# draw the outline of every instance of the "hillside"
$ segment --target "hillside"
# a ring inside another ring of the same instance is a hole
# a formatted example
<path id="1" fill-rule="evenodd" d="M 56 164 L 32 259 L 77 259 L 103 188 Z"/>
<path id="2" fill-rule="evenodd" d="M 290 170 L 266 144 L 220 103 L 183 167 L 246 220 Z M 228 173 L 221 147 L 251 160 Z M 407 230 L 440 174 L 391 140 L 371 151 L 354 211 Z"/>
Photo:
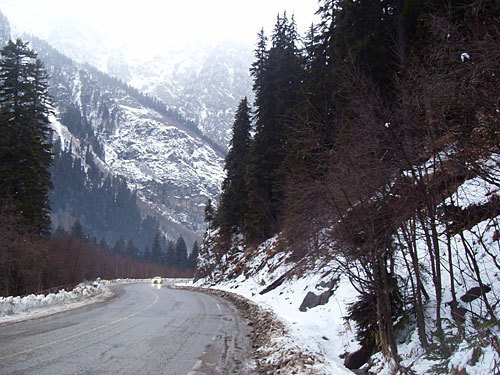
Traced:
<path id="1" fill-rule="evenodd" d="M 219 206 L 207 211 L 208 228 L 197 265 L 197 285 L 237 293 L 274 312 L 284 325 L 259 352 L 273 373 L 333 373 L 406 374 L 499 374 L 500 353 L 498 319 L 500 300 L 499 228 L 500 210 L 500 142 L 498 100 L 498 67 L 500 36 L 497 27 L 500 11 L 494 2 L 470 0 L 459 5 L 430 0 L 421 7 L 410 1 L 356 2 L 321 2 L 322 22 L 306 36 L 305 48 L 297 36 L 293 18 L 279 16 L 270 38 L 260 33 L 252 70 L 256 100 L 252 117 L 247 101 L 242 99 L 236 114 Z"/>
<path id="2" fill-rule="evenodd" d="M 276 313 L 278 318 L 285 323 L 291 352 L 311 353 L 316 359 L 302 370 L 312 373 L 350 373 L 344 365 L 362 364 L 371 356 L 364 354 L 361 332 L 364 327 L 357 317 L 351 315 L 354 304 L 362 299 L 366 276 L 353 262 L 346 258 L 341 244 L 327 235 L 333 228 L 324 228 L 325 236 L 320 242 L 319 247 L 298 261 L 285 235 L 278 234 L 258 246 L 247 246 L 242 238 L 235 238 L 229 249 L 220 254 L 221 237 L 217 230 L 207 231 L 198 266 L 199 279 L 195 285 L 219 289 L 239 294 Z M 442 207 L 452 204 L 467 217 L 466 228 L 455 223 L 455 234 L 447 238 L 446 231 L 437 238 L 443 253 L 441 262 L 442 300 L 440 308 L 446 345 L 434 344 L 431 350 L 424 348 L 419 340 L 418 323 L 412 310 L 407 310 L 394 321 L 401 367 L 422 374 L 453 373 L 453 369 L 464 369 L 469 375 L 499 372 L 500 350 L 498 343 L 499 328 L 491 314 L 497 316 L 500 291 L 500 269 L 498 261 L 500 231 L 499 184 L 490 182 L 490 178 L 475 177 L 467 180 L 442 202 Z M 415 249 L 422 267 L 422 289 L 428 293 L 423 304 L 423 313 L 426 326 L 433 326 L 436 304 L 436 296 L 431 269 L 432 264 L 424 229 L 417 224 L 415 228 Z M 414 225 L 409 221 L 394 236 L 399 245 L 395 248 L 393 272 L 401 286 L 401 297 L 409 304 L 417 283 L 415 272 L 411 267 L 411 251 L 404 245 L 405 229 Z M 370 374 L 391 374 L 393 369 L 391 362 L 386 362 L 382 353 L 376 353 L 362 368 Z M 491 170 L 496 181 L 500 178 L 500 154 L 485 160 L 483 165 Z M 290 356 L 290 366 L 282 372 L 297 370 Z M 268 360 L 275 366 L 285 363 L 283 359 Z M 276 347 L 284 338 L 274 337 Z M 428 332 L 429 340 L 436 333 Z M 264 353 L 271 348 L 261 348 Z"/>

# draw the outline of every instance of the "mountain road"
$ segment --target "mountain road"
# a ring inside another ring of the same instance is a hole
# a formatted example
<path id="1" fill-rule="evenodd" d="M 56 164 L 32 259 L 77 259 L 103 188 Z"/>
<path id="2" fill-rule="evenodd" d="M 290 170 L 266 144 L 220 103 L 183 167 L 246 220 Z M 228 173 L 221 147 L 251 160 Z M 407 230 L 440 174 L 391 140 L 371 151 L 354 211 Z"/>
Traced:
<path id="1" fill-rule="evenodd" d="M 170 375 L 251 374 L 253 366 L 249 338 L 249 329 L 234 306 L 225 300 L 206 294 L 144 283 L 112 285 L 115 296 L 104 302 L 41 318 L 0 326 L 0 374 L 93 374 L 165 374 Z"/>

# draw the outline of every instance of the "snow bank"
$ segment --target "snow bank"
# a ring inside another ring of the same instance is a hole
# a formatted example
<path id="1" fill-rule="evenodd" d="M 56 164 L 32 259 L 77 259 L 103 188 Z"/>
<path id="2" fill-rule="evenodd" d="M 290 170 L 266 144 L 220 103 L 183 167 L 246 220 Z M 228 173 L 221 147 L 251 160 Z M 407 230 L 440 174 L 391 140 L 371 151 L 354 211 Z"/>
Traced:
<path id="1" fill-rule="evenodd" d="M 78 285 L 71 291 L 61 290 L 56 293 L 52 293 L 45 295 L 30 295 L 23 297 L 16 296 L 0 297 L 0 323 L 18 321 L 50 315 L 55 313 L 80 307 L 97 302 L 113 294 L 105 285 L 107 282 L 99 280 L 100 281 L 82 283 Z"/>
<path id="2" fill-rule="evenodd" d="M 263 294 L 258 293 L 263 289 L 262 284 L 266 283 L 267 276 L 263 270 L 255 276 L 245 281 L 242 276 L 234 280 L 218 284 L 215 288 L 239 294 L 263 307 L 271 310 L 284 324 L 288 332 L 288 336 L 275 338 L 274 345 L 280 346 L 282 351 L 297 351 L 313 353 L 322 359 L 322 363 L 311 366 L 322 373 L 327 374 L 351 374 L 353 373 L 344 367 L 340 355 L 358 349 L 358 345 L 354 338 L 354 330 L 344 318 L 347 304 L 354 301 L 357 295 L 348 280 L 344 279 L 340 280 L 336 291 L 326 304 L 301 312 L 299 308 L 305 296 L 311 291 L 316 294 L 320 294 L 322 290 L 321 284 L 329 279 L 311 271 L 301 277 L 294 277 L 273 290 Z M 283 270 L 281 266 L 277 268 L 277 273 Z"/>

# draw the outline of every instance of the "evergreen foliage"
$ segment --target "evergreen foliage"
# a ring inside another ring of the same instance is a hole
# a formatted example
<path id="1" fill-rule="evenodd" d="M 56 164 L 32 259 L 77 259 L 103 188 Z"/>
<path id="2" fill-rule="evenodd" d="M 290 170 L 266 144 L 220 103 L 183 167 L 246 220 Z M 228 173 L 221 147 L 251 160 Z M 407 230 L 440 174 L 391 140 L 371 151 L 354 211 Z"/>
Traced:
<path id="1" fill-rule="evenodd" d="M 0 53 L 0 200 L 4 203 L 9 200 L 19 207 L 26 225 L 30 226 L 39 233 L 47 233 L 50 226 L 50 208 L 48 196 L 48 191 L 52 187 L 49 169 L 52 163 L 52 157 L 50 139 L 51 132 L 48 117 L 51 112 L 50 98 L 47 91 L 47 75 L 36 54 L 24 43 L 19 38 L 15 43 L 10 40 Z"/>
<path id="2" fill-rule="evenodd" d="M 250 246 L 281 232 L 297 260 L 305 256 L 330 256 L 359 292 L 361 297 L 349 309 L 349 317 L 359 323 L 358 337 L 367 348 L 374 345 L 398 365 L 396 322 L 405 322 L 407 311 L 414 313 L 422 347 L 429 349 L 429 326 L 425 302 L 429 297 L 422 280 L 428 276 L 436 299 L 434 330 L 440 345 L 446 346 L 443 333 L 443 262 L 447 257 L 449 273 L 457 267 L 448 242 L 448 254 L 439 237 L 446 234 L 449 239 L 458 234 L 443 216 L 445 198 L 452 200 L 457 187 L 468 179 L 478 176 L 498 187 L 499 124 L 498 105 L 500 35 L 497 27 L 500 13 L 497 3 L 487 0 L 467 0 L 456 2 L 433 0 L 320 0 L 321 23 L 311 26 L 300 51 L 293 21 L 279 15 L 268 47 L 264 31 L 260 32 L 252 69 L 255 97 L 254 133 L 246 158 L 240 148 L 230 151 L 226 160 L 227 175 L 216 216 L 209 201 L 205 214 L 209 226 L 202 250 L 216 264 L 235 248 L 231 234 L 242 233 Z M 470 270 L 481 285 L 482 276 L 474 254 L 465 246 Z M 403 257 L 412 286 L 404 285 L 396 263 Z M 493 306 L 484 295 L 485 317 L 497 320 Z M 423 237 L 426 243 L 426 265 L 421 264 L 422 250 L 414 244 Z M 244 190 L 236 181 L 242 165 L 245 170 Z M 488 214 L 491 219 L 498 217 L 498 200 Z M 240 137 L 236 118 L 233 139 Z M 462 243 L 465 237 L 463 232 L 471 223 L 462 223 Z M 449 283 L 454 287 L 455 279 L 451 273 Z M 451 207 L 452 212 L 462 211 L 459 207 Z M 452 289 L 453 305 L 458 306 Z"/>
<path id="3" fill-rule="evenodd" d="M 192 249 L 188 257 L 187 264 L 187 268 L 195 269 L 196 267 L 198 257 L 199 253 L 199 248 L 198 243 L 196 240 L 193 244 L 193 245 Z"/>
<path id="4" fill-rule="evenodd" d="M 84 240 L 85 234 L 84 236 L 83 228 L 81 224 L 79 219 L 75 219 L 74 223 L 71 228 L 71 235 L 81 240 Z"/>
<path id="5" fill-rule="evenodd" d="M 159 263 L 161 260 L 161 253 L 160 234 L 158 231 L 154 236 L 151 249 L 151 261 L 154 262 Z"/>
<path id="6" fill-rule="evenodd" d="M 237 230 L 243 228 L 243 219 L 247 208 L 246 204 L 247 192 L 245 181 L 245 175 L 251 139 L 250 133 L 251 127 L 250 110 L 246 96 L 240 103 L 236 112 L 231 141 L 229 151 L 225 159 L 225 163 L 226 177 L 223 183 L 219 207 L 217 211 L 218 218 L 218 222 L 222 230 L 227 233 L 234 229 Z"/>
<path id="7" fill-rule="evenodd" d="M 176 261 L 175 266 L 180 269 L 184 269 L 188 267 L 187 258 L 187 247 L 185 242 L 182 236 L 179 236 L 179 237 L 176 242 L 175 249 L 175 255 Z"/>
<path id="8" fill-rule="evenodd" d="M 303 64 L 300 52 L 296 45 L 298 39 L 294 20 L 289 20 L 285 14 L 278 17 L 272 37 L 272 45 L 270 49 L 266 50 L 266 39 L 262 31 L 259 35 L 259 40 L 255 55 L 257 60 L 253 65 L 251 70 L 254 78 L 255 104 L 256 109 L 255 120 L 255 132 L 246 168 L 246 186 L 248 193 L 244 230 L 250 240 L 262 240 L 278 230 L 280 223 L 279 213 L 281 201 L 283 197 L 284 175 L 284 165 L 288 135 L 286 123 L 293 112 L 299 98 L 300 83 L 303 75 Z"/>
<path id="9" fill-rule="evenodd" d="M 151 245 L 152 238 L 159 229 L 159 225 L 155 217 L 147 216 L 143 218 L 138 207 L 136 195 L 130 191 L 123 180 L 103 175 L 93 160 L 92 152 L 88 150 L 86 161 L 88 166 L 86 172 L 82 165 L 82 161 L 78 158 L 74 158 L 71 146 L 65 150 L 61 149 L 60 141 L 56 141 L 53 148 L 55 155 L 52 170 L 54 188 L 50 191 L 49 196 L 52 202 L 52 209 L 57 218 L 60 213 L 62 217 L 68 214 L 80 220 L 84 232 L 92 236 L 103 237 L 110 243 L 114 243 L 118 238 L 120 234 L 126 234 L 127 239 L 133 239 L 135 244 L 141 249 Z"/>
<path id="10" fill-rule="evenodd" d="M 218 226 L 216 219 L 216 216 L 214 208 L 212 205 L 211 199 L 208 199 L 207 203 L 204 210 L 205 215 L 204 220 L 204 221 L 208 223 L 209 227 L 214 227 Z"/>
<path id="11" fill-rule="evenodd" d="M 101 237 L 101 239 L 98 245 L 98 248 L 106 252 L 108 252 L 110 251 L 110 247 L 108 243 L 104 237 Z"/>
<path id="12" fill-rule="evenodd" d="M 175 250 L 175 245 L 173 241 L 167 241 L 166 248 L 165 258 L 165 262 L 167 265 L 174 266 L 177 264 Z"/>
<path id="13" fill-rule="evenodd" d="M 139 259 L 139 251 L 135 245 L 132 239 L 129 239 L 126 246 L 124 256 L 132 259 L 137 260 Z"/>
<path id="14" fill-rule="evenodd" d="M 116 241 L 112 249 L 112 253 L 119 256 L 123 256 L 125 255 L 125 251 L 126 245 L 125 241 L 122 235 L 116 240 Z"/>

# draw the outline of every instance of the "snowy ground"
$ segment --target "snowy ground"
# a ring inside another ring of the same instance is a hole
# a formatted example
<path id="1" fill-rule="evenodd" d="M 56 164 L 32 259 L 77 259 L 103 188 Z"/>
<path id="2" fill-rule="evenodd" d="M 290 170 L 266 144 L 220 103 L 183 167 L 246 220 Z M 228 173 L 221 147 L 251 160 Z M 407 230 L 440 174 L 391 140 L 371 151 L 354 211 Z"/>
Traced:
<path id="1" fill-rule="evenodd" d="M 345 355 L 360 349 L 355 337 L 355 324 L 343 318 L 347 315 L 347 306 L 356 300 L 358 294 L 347 278 L 341 277 L 336 283 L 335 291 L 326 304 L 317 306 L 304 312 L 298 310 L 308 291 L 319 295 L 326 290 L 325 286 L 335 274 L 334 263 L 321 265 L 306 271 L 301 275 L 292 276 L 274 289 L 263 294 L 264 289 L 277 280 L 294 266 L 283 259 L 283 252 L 270 257 L 268 255 L 256 256 L 248 266 L 255 271 L 250 278 L 242 274 L 234 279 L 211 284 L 210 280 L 199 280 L 195 286 L 226 291 L 238 294 L 256 303 L 261 307 L 274 313 L 284 324 L 288 332 L 282 337 L 274 337 L 274 345 L 278 347 L 274 352 L 278 353 L 288 350 L 311 353 L 321 360 L 309 367 L 311 374 L 353 374 L 343 366 Z M 468 375 L 493 374 L 492 370 L 500 359 L 492 344 L 480 339 L 473 344 L 469 339 L 478 334 L 468 316 L 468 341 L 457 342 L 454 351 L 447 363 L 441 358 L 432 358 L 426 355 L 420 344 L 415 327 L 411 327 L 400 339 L 398 347 L 403 366 L 410 368 L 418 374 L 450 373 L 453 368 L 465 369 Z M 391 374 L 391 368 L 378 353 L 372 358 L 370 372 L 380 374 Z M 500 273 L 491 269 L 489 283 L 493 289 L 491 294 L 497 295 L 500 291 Z M 449 341 L 458 339 L 456 328 L 450 325 L 445 332 Z M 444 290 L 444 302 L 451 299 L 447 282 L 447 273 L 443 270 Z M 427 306 L 429 319 L 428 326 L 432 327 L 432 319 L 435 307 L 432 299 Z M 480 311 L 485 309 L 477 299 L 467 307 L 472 311 Z M 452 321 L 449 308 L 443 305 L 442 312 L 445 321 Z M 257 253 L 264 254 L 275 245 L 266 242 Z M 466 292 L 466 287 L 475 284 L 463 282 L 463 287 L 458 289 L 459 296 Z M 492 268 L 491 260 L 484 258 L 483 267 Z M 498 336 L 499 330 L 497 326 L 489 328 L 491 334 Z M 471 230 L 486 230 L 484 221 Z M 498 244 L 488 244 L 499 254 Z M 457 242 L 455 249 L 459 255 L 461 248 Z M 443 373 L 435 369 L 444 366 Z"/>
<path id="2" fill-rule="evenodd" d="M 198 281 L 195 286 L 222 290 L 236 293 L 273 312 L 285 325 L 288 331 L 285 337 L 275 337 L 276 343 L 284 348 L 295 347 L 314 354 L 321 358 L 320 363 L 309 368 L 325 374 L 353 374 L 342 365 L 346 354 L 355 352 L 359 347 L 355 338 L 356 327 L 354 322 L 346 320 L 347 308 L 359 295 L 349 281 L 336 271 L 335 260 L 321 262 L 317 259 L 301 265 L 289 260 L 286 245 L 280 244 L 279 234 L 262 244 L 256 249 L 244 249 L 244 243 L 238 238 L 234 239 L 232 252 L 223 256 L 209 278 Z M 426 270 L 424 284 L 431 297 L 424 305 L 428 339 L 435 345 L 428 355 L 420 344 L 415 323 L 410 319 L 404 332 L 398 332 L 398 352 L 402 359 L 401 364 L 409 373 L 422 374 L 462 374 L 464 370 L 469 375 L 500 374 L 500 328 L 495 321 L 489 319 L 483 299 L 479 298 L 469 302 L 462 299 L 470 289 L 478 286 L 478 280 L 469 260 L 472 253 L 478 263 L 483 283 L 492 289 L 486 293 L 497 319 L 500 314 L 500 216 L 485 219 L 463 232 L 463 238 L 457 234 L 450 238 L 450 254 L 452 254 L 456 294 L 460 308 L 465 310 L 464 335 L 460 335 L 448 302 L 452 300 L 450 276 L 447 254 L 443 255 L 441 262 L 443 302 L 440 309 L 447 349 L 443 350 L 438 339 L 434 336 L 436 301 L 432 279 Z M 445 203 L 453 204 L 462 209 L 485 203 L 500 195 L 500 188 L 477 176 L 465 182 Z M 306 295 L 312 291 L 317 297 L 326 290 L 332 281 L 334 285 L 333 294 L 326 304 L 317 306 L 302 312 L 299 308 Z M 364 368 L 375 374 L 391 374 L 391 366 L 383 359 L 381 354 L 375 354 Z M 417 245 L 420 263 L 429 264 L 427 245 L 421 229 L 417 226 Z M 396 258 L 397 273 L 402 281 L 411 279 L 414 275 L 409 274 L 404 264 L 403 252 L 399 252 Z M 444 253 L 448 244 L 444 227 L 439 227 L 439 243 Z M 201 261 L 210 264 L 215 258 L 209 245 L 206 250 L 208 255 Z M 484 162 L 498 167 L 498 158 Z M 265 290 L 274 284 L 278 284 L 280 279 L 285 280 L 273 290 Z M 470 250 L 467 257 L 465 247 Z"/>
<path id="3" fill-rule="evenodd" d="M 4 297 L 0 297 L 0 324 L 4 323 L 24 320 L 42 317 L 60 312 L 77 308 L 101 301 L 113 295 L 112 292 L 105 286 L 106 282 L 102 281 L 80 283 L 71 291 L 61 290 L 56 293 L 52 293 L 45 295 L 30 295 L 23 297 L 14 296 Z"/>

